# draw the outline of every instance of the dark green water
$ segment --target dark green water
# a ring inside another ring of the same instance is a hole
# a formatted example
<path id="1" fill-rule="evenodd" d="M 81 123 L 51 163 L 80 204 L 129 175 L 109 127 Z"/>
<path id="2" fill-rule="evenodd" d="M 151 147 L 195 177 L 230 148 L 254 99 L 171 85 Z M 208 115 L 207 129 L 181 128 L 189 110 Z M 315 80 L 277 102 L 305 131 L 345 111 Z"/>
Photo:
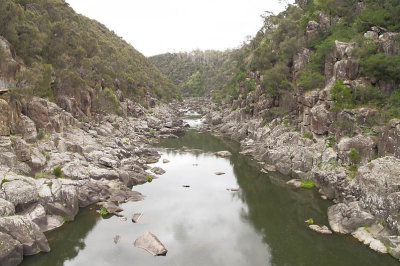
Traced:
<path id="1" fill-rule="evenodd" d="M 326 210 L 330 203 L 321 199 L 315 191 L 290 189 L 284 185 L 289 178 L 278 174 L 264 174 L 260 172 L 258 164 L 249 158 L 238 154 L 239 149 L 238 144 L 209 135 L 190 131 L 184 137 L 163 142 L 161 146 L 167 148 L 163 156 L 172 162 L 166 164 L 156 163 L 168 172 L 151 183 L 133 188 L 148 196 L 143 202 L 123 204 L 124 214 L 129 221 L 123 221 L 117 217 L 104 219 L 95 213 L 94 207 L 81 210 L 74 222 L 47 234 L 52 249 L 50 253 L 26 258 L 22 265 L 52 266 L 57 265 L 194 265 L 346 265 L 399 265 L 388 255 L 381 255 L 370 250 L 351 237 L 334 234 L 330 236 L 320 235 L 308 229 L 304 224 L 304 220 L 312 217 L 317 224 L 328 224 Z M 151 231 L 161 240 L 169 251 L 165 257 L 153 257 L 144 251 L 133 246 L 134 240 L 146 231 Z M 229 150 L 234 154 L 228 159 L 215 157 L 212 153 L 221 150 Z M 144 216 L 138 224 L 133 224 L 129 219 L 134 212 L 143 212 Z M 200 151 L 178 152 L 183 146 Z M 121 235 L 121 242 L 114 244 L 113 239 L 115 235 Z M 241 188 L 239 192 L 229 192 L 225 188 L 237 188 Z M 218 170 L 227 173 L 220 176 L 214 175 Z M 182 185 L 191 185 L 183 189 Z"/>

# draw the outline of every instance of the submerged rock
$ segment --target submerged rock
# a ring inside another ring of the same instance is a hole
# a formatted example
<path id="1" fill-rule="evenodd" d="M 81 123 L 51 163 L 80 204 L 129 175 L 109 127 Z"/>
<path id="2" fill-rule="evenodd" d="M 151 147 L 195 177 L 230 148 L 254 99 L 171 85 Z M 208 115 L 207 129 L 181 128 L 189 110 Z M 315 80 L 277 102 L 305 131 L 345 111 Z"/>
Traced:
<path id="1" fill-rule="evenodd" d="M 289 181 L 285 183 L 290 186 L 292 187 L 299 188 L 303 187 L 302 186 L 301 181 L 300 179 L 291 179 L 293 180 L 289 180 Z"/>
<path id="2" fill-rule="evenodd" d="M 139 221 L 143 214 L 141 213 L 136 213 L 132 215 L 132 221 L 133 223 L 137 223 Z"/>
<path id="3" fill-rule="evenodd" d="M 325 225 L 321 226 L 313 224 L 308 226 L 310 227 L 309 228 L 314 231 L 321 234 L 332 234 L 332 231 L 326 226 Z"/>
<path id="4" fill-rule="evenodd" d="M 213 154 L 217 155 L 215 156 L 224 157 L 230 157 L 232 154 L 228 151 L 220 151 Z"/>
<path id="5" fill-rule="evenodd" d="M 155 167 L 151 169 L 151 173 L 152 172 L 157 175 L 163 175 L 166 171 L 159 167 Z"/>
<path id="6" fill-rule="evenodd" d="M 144 234 L 135 240 L 134 245 L 135 247 L 144 249 L 145 250 L 154 256 L 160 256 L 160 255 L 164 256 L 166 255 L 168 251 L 158 238 L 153 234 L 150 232 L 145 232 Z"/>
<path id="7" fill-rule="evenodd" d="M 120 235 L 116 235 L 114 238 L 114 243 L 116 244 L 120 241 L 121 237 Z"/>
<path id="8" fill-rule="evenodd" d="M 215 172 L 215 175 L 224 175 L 226 173 L 222 172 Z"/>
<path id="9" fill-rule="evenodd" d="M 171 162 L 167 159 L 163 159 L 163 163 L 165 164 Z"/>

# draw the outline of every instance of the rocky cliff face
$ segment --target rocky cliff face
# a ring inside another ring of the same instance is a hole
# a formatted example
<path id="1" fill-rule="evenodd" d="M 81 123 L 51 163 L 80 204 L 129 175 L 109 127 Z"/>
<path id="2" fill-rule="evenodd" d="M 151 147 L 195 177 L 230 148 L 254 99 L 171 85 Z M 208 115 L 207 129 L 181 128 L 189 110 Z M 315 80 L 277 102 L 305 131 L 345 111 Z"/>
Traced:
<path id="1" fill-rule="evenodd" d="M 6 39 L 0 36 L 0 90 L 11 88 L 16 86 L 16 75 L 21 71 L 22 65 L 16 57 L 15 51 Z"/>
<path id="2" fill-rule="evenodd" d="M 150 171 L 151 167 L 146 165 L 157 161 L 160 157 L 156 149 L 150 146 L 160 138 L 176 137 L 184 131 L 184 125 L 176 106 L 159 103 L 148 94 L 147 101 L 151 111 L 128 99 L 124 99 L 121 92 L 117 93 L 123 116 L 101 114 L 92 112 L 91 107 L 92 92 L 88 92 L 79 103 L 73 98 L 63 97 L 58 100 L 59 105 L 41 98 L 35 97 L 10 100 L 8 89 L 15 86 L 15 78 L 21 68 L 11 47 L 6 40 L 0 37 L 0 51 L 4 51 L 0 64 L 0 82 L 1 88 L 0 111 L 0 241 L 3 245 L 0 251 L 0 265 L 18 265 L 24 256 L 51 251 L 48 242 L 43 233 L 61 226 L 67 221 L 73 221 L 78 212 L 79 208 L 98 203 L 112 213 L 120 210 L 114 203 L 143 200 L 143 195 L 130 189 L 134 185 L 145 183 L 148 175 L 152 176 L 156 170 Z M 86 120 L 77 120 L 83 113 Z"/>
<path id="3" fill-rule="evenodd" d="M 387 252 L 399 259 L 399 249 L 398 241 L 400 232 L 400 211 L 397 207 L 400 179 L 400 171 L 397 166 L 400 162 L 399 142 L 400 121 L 394 119 L 384 126 L 378 126 L 374 123 L 378 110 L 366 108 L 335 110 L 330 95 L 330 90 L 337 79 L 343 80 L 345 84 L 351 87 L 364 86 L 372 82 L 359 76 L 359 64 L 352 56 L 352 51 L 357 44 L 335 41 L 332 53 L 327 56 L 325 62 L 325 70 L 326 86 L 306 93 L 300 91 L 283 94 L 278 97 L 272 97 L 264 93 L 257 80 L 255 90 L 246 95 L 241 95 L 224 106 L 204 105 L 202 112 L 206 114 L 208 127 L 205 129 L 221 133 L 225 136 L 240 142 L 244 153 L 254 156 L 264 167 L 265 172 L 272 169 L 301 180 L 312 179 L 323 196 L 340 204 L 329 209 L 329 216 L 331 227 L 334 231 L 342 233 L 351 233 L 373 249 L 383 253 Z M 398 44 L 394 37 L 398 34 L 387 32 L 379 27 L 374 27 L 364 34 L 364 38 L 375 41 L 382 52 L 392 55 L 398 54 Z M 310 51 L 305 48 L 294 56 L 292 71 L 295 80 L 299 71 L 307 64 Z M 381 91 L 394 91 L 396 83 L 379 83 Z M 312 35 L 313 30 L 318 29 L 320 22 L 310 23 L 306 35 Z M 259 74 L 249 72 L 247 80 Z M 361 230 L 362 226 L 370 226 L 371 230 Z M 356 153 L 356 158 L 351 156 L 351 152 Z"/>

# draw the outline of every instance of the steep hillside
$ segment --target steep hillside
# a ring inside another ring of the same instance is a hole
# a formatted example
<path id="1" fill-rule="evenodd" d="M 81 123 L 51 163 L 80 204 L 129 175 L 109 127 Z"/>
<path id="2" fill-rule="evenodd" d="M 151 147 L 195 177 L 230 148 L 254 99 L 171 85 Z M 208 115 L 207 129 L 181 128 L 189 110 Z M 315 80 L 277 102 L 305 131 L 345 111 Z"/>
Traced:
<path id="1" fill-rule="evenodd" d="M 217 89 L 221 89 L 232 76 L 238 63 L 238 55 L 240 54 L 240 50 L 229 50 L 222 52 L 209 50 L 205 52 L 197 50 L 189 53 L 170 53 L 154 56 L 149 58 L 152 63 L 159 68 L 161 72 L 171 79 L 181 90 L 182 94 L 188 96 L 202 96 L 211 91 Z"/>
<path id="2" fill-rule="evenodd" d="M 400 81 L 400 35 L 396 32 L 400 31 L 400 1 L 396 0 L 378 1 L 343 1 L 339 0 L 321 1 L 296 1 L 296 5 L 289 5 L 285 11 L 277 15 L 265 16 L 264 25 L 251 41 L 241 49 L 243 56 L 236 69 L 236 73 L 224 87 L 221 92 L 214 94 L 216 99 L 229 99 L 228 95 L 241 98 L 246 98 L 248 93 L 255 90 L 257 84 L 266 96 L 276 99 L 276 105 L 279 105 L 279 100 L 289 94 L 303 93 L 318 88 L 323 88 L 331 82 L 338 80 L 332 95 L 332 100 L 336 100 L 335 108 L 352 108 L 367 106 L 380 109 L 384 121 L 400 115 L 398 100 L 399 95 L 398 88 Z M 342 54 L 335 54 L 335 42 L 347 43 L 339 46 Z M 340 65 L 335 62 L 344 59 Z M 347 85 L 343 86 L 343 80 Z"/>
<path id="3" fill-rule="evenodd" d="M 150 93 L 158 98 L 169 99 L 176 96 L 176 87 L 155 67 L 140 53 L 114 33 L 98 22 L 87 18 L 74 12 L 64 0 L 2 0 L 0 4 L 0 33 L 12 46 L 16 54 L 26 67 L 26 71 L 19 74 L 17 80 L 19 87 L 25 87 L 15 94 L 31 94 L 55 100 L 61 105 L 66 104 L 58 101 L 64 96 L 75 99 L 78 106 L 86 99 L 87 94 L 93 95 L 92 106 L 94 110 L 113 112 L 119 111 L 119 105 L 114 92 L 118 90 L 126 97 L 145 103 L 146 95 Z"/>

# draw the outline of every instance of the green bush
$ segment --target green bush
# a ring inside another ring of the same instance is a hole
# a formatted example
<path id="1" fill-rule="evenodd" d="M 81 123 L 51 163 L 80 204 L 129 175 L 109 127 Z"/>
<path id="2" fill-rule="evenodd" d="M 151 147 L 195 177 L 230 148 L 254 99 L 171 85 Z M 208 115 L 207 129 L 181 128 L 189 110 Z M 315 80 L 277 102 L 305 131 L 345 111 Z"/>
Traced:
<path id="1" fill-rule="evenodd" d="M 358 170 L 356 165 L 350 165 L 349 167 L 348 165 L 348 170 L 349 172 L 348 176 L 350 179 L 354 179 L 356 175 Z"/>
<path id="2" fill-rule="evenodd" d="M 151 175 L 149 173 L 148 175 L 147 173 L 146 178 L 149 183 L 151 183 L 153 179 Z"/>
<path id="3" fill-rule="evenodd" d="M 37 139 L 39 140 L 43 140 L 45 135 L 44 129 L 42 128 L 43 129 L 39 129 L 39 131 L 37 135 Z"/>
<path id="4" fill-rule="evenodd" d="M 298 80 L 297 78 L 297 83 L 298 87 L 303 87 L 305 91 L 323 87 L 325 83 L 325 77 L 321 74 L 318 72 L 313 72 L 309 70 L 305 70 L 301 72 L 300 73 Z"/>
<path id="5" fill-rule="evenodd" d="M 314 187 L 314 182 L 310 179 L 306 179 L 308 180 L 302 180 L 301 183 L 301 187 L 304 188 L 310 189 Z"/>
<path id="6" fill-rule="evenodd" d="M 327 143 L 327 147 L 330 148 L 334 146 L 336 142 L 336 138 L 331 136 L 326 138 Z"/>
<path id="7" fill-rule="evenodd" d="M 368 76 L 372 76 L 380 80 L 389 81 L 394 80 L 398 82 L 400 81 L 400 56 L 391 55 L 381 53 L 375 54 L 360 59 L 360 66 L 362 70 L 362 74 Z"/>
<path id="8" fill-rule="evenodd" d="M 334 86 L 330 89 L 331 99 L 331 100 L 335 101 L 334 104 L 334 108 L 336 109 L 349 108 L 354 108 L 355 104 L 353 98 L 352 89 L 348 86 L 344 85 L 342 80 L 340 79 L 339 79 L 335 81 Z"/>
<path id="9" fill-rule="evenodd" d="M 309 132 L 305 133 L 301 136 L 304 138 L 307 138 L 312 140 L 313 138 L 313 134 Z"/>
<path id="10" fill-rule="evenodd" d="M 360 162 L 361 159 L 360 154 L 355 148 L 351 148 L 349 154 L 349 158 L 352 163 L 356 163 L 356 164 Z"/>
<path id="11" fill-rule="evenodd" d="M 57 177 L 62 177 L 63 175 L 61 167 L 58 166 L 53 169 L 53 174 Z"/>
<path id="12" fill-rule="evenodd" d="M 314 223 L 313 219 L 311 218 L 309 218 L 307 222 L 308 222 L 308 225 L 313 225 Z"/>
<path id="13" fill-rule="evenodd" d="M 103 216 L 104 216 L 108 215 L 108 211 L 103 207 L 101 208 L 99 213 Z"/>

